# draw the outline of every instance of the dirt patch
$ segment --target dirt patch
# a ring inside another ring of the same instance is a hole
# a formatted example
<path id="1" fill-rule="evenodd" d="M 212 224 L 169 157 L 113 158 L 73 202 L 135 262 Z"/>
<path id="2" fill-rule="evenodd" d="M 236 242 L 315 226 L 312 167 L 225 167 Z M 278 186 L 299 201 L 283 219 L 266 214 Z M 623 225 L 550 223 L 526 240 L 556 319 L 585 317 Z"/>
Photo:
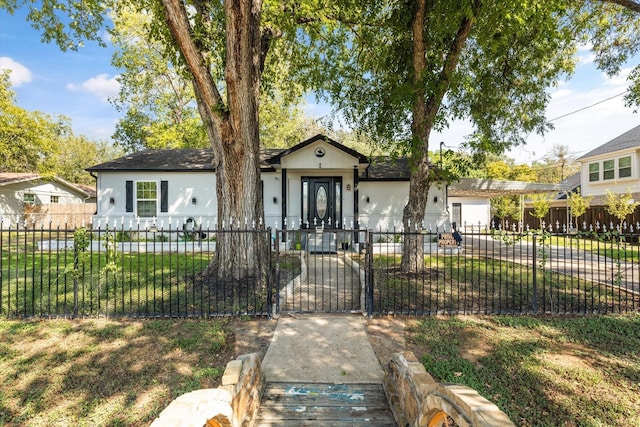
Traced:
<path id="1" fill-rule="evenodd" d="M 246 321 L 238 320 L 233 322 L 231 326 L 234 332 L 235 344 L 233 359 L 241 355 L 252 353 L 260 353 L 260 357 L 263 358 L 270 343 L 277 325 L 277 321 L 272 319 L 259 319 Z"/>
<path id="2" fill-rule="evenodd" d="M 394 353 L 402 352 L 407 348 L 404 333 L 406 324 L 404 320 L 390 316 L 367 319 L 366 330 L 369 340 L 381 366 L 385 369 Z"/>

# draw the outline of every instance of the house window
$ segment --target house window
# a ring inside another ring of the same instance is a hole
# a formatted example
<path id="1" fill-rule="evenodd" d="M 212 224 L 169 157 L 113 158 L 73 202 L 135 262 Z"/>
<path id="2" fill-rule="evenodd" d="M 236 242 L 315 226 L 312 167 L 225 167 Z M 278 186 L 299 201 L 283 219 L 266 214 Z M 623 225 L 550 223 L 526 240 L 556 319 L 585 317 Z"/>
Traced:
<path id="1" fill-rule="evenodd" d="M 155 217 L 157 214 L 157 182 L 153 181 L 140 181 L 136 183 L 136 201 L 137 215 L 140 217 Z"/>
<path id="2" fill-rule="evenodd" d="M 599 181 L 599 163 L 590 163 L 589 166 L 589 181 L 592 182 Z"/>
<path id="3" fill-rule="evenodd" d="M 631 177 L 631 158 L 632 157 L 628 156 L 627 157 L 623 157 L 618 159 L 618 174 L 619 178 L 622 178 Z"/>
<path id="4" fill-rule="evenodd" d="M 25 193 L 23 196 L 23 202 L 26 204 L 35 204 L 35 194 L 31 193 Z"/>
<path id="5" fill-rule="evenodd" d="M 603 161 L 603 180 L 610 180 L 615 178 L 615 162 L 612 158 L 611 160 L 607 160 Z"/>
<path id="6" fill-rule="evenodd" d="M 59 196 L 55 196 L 54 195 L 50 196 L 50 202 L 51 204 L 55 204 L 59 203 Z"/>

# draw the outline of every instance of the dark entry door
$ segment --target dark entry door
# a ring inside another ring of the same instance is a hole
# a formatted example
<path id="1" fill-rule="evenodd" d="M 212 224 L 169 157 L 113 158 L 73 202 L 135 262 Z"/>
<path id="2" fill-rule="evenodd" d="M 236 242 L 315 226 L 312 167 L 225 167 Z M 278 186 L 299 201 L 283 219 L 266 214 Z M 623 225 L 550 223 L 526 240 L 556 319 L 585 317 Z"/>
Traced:
<path id="1" fill-rule="evenodd" d="M 325 227 L 334 228 L 336 221 L 339 217 L 340 213 L 341 197 L 341 180 L 336 178 L 326 177 L 321 178 L 307 178 L 303 180 L 303 197 L 307 200 L 303 200 L 303 220 L 311 227 L 321 226 L 324 220 Z"/>

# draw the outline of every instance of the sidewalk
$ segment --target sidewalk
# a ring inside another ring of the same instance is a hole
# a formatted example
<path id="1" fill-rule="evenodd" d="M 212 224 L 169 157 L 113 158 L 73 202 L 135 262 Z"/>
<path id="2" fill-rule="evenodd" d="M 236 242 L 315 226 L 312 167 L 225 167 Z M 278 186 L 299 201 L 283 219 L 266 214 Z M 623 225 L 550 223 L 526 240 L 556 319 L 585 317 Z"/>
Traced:
<path id="1" fill-rule="evenodd" d="M 360 315 L 338 315 L 319 314 L 315 315 L 298 315 L 279 319 L 272 339 L 262 363 L 263 370 L 267 382 L 371 383 L 381 384 L 383 379 L 383 371 L 369 342 L 365 328 L 366 319 Z"/>

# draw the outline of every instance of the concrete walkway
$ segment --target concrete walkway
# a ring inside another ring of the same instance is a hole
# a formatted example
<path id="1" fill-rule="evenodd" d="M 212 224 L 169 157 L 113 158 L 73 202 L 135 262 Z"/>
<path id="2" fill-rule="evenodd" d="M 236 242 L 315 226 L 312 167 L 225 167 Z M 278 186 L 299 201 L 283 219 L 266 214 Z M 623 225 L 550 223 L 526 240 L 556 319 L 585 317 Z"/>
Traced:
<path id="1" fill-rule="evenodd" d="M 384 374 L 367 337 L 365 326 L 366 319 L 360 315 L 323 315 L 303 315 L 280 318 L 262 364 L 266 382 L 370 383 L 382 384 Z"/>

